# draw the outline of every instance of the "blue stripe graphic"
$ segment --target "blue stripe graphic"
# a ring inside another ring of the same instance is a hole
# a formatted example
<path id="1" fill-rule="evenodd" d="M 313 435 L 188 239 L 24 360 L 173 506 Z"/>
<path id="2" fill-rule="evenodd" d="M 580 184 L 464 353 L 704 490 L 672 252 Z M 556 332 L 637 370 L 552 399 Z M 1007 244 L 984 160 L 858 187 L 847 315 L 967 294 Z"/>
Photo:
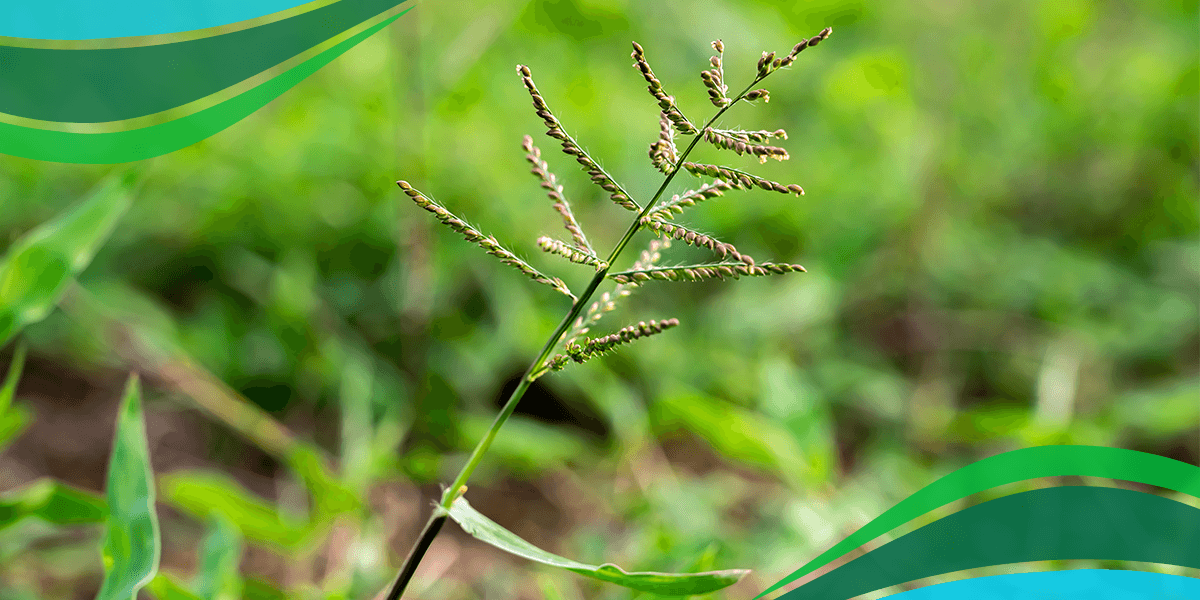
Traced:
<path id="1" fill-rule="evenodd" d="M 1194 600 L 1200 598 L 1200 579 L 1149 572 L 1116 570 L 1083 569 L 1075 570 L 1023 573 L 989 576 L 944 583 L 887 596 L 887 600 L 1167 600 Z"/>
<path id="2" fill-rule="evenodd" d="M 49 40 L 78 40 L 155 35 L 196 30 L 225 25 L 268 15 L 310 3 L 312 0 L 1 0 L 0 5 L 0 36 Z"/>

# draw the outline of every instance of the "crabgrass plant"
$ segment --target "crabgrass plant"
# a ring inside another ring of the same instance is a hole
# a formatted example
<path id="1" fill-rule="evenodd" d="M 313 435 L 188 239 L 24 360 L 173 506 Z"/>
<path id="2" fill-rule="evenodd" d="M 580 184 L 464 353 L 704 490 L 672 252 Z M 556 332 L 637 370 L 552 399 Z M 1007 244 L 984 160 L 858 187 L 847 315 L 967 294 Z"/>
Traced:
<path id="1" fill-rule="evenodd" d="M 769 101 L 769 92 L 757 86 L 772 73 L 793 63 L 801 52 L 827 39 L 832 29 L 826 28 L 814 37 L 800 42 L 785 56 L 763 52 L 754 79 L 739 93 L 731 95 L 725 81 L 722 41 L 713 41 L 714 56 L 700 76 L 716 111 L 703 125 L 687 117 L 656 77 L 641 46 L 634 41 L 632 58 L 660 109 L 660 133 L 649 149 L 650 163 L 665 176 L 651 199 L 641 204 L 566 131 L 535 85 L 530 67 L 522 65 L 516 69 L 549 136 L 560 144 L 563 152 L 574 159 L 617 206 L 635 214 L 624 235 L 606 257 L 596 250 L 574 215 L 560 185 L 530 137 L 523 138 L 525 156 L 561 218 L 570 241 L 543 236 L 536 243 L 544 251 L 595 269 L 595 274 L 582 293 L 576 294 L 560 279 L 541 272 L 407 182 L 396 182 L 403 192 L 442 223 L 529 278 L 573 299 L 571 306 L 453 482 L 443 492 L 423 530 L 403 564 L 387 595 L 388 600 L 400 599 L 424 555 L 448 518 L 454 520 L 470 535 L 518 556 L 637 590 L 673 596 L 709 593 L 737 582 L 748 570 L 730 570 L 688 574 L 628 572 L 612 564 L 587 565 L 545 552 L 499 526 L 472 507 L 465 498 L 468 480 L 532 383 L 540 377 L 574 363 L 582 363 L 633 342 L 680 325 L 675 318 L 639 322 L 602 337 L 588 337 L 592 328 L 637 286 L 652 280 L 690 281 L 763 276 L 804 271 L 800 265 L 757 261 L 728 243 L 674 222 L 675 217 L 694 205 L 734 190 L 760 189 L 785 194 L 803 195 L 801 186 L 780 184 L 736 168 L 688 161 L 690 154 L 701 141 L 740 155 L 750 154 L 763 162 L 790 158 L 785 149 L 768 144 L 772 139 L 787 139 L 783 129 L 754 131 L 719 128 L 718 121 L 732 107 L 743 101 Z M 673 240 L 711 251 L 716 257 L 715 262 L 676 266 L 661 266 L 661 252 Z M 657 234 L 630 269 L 615 272 L 610 269 L 642 228 Z M 697 188 L 659 202 L 670 183 L 682 171 L 701 181 Z M 591 301 L 606 279 L 616 283 L 616 288 Z M 676 136 L 691 137 L 681 151 Z"/>

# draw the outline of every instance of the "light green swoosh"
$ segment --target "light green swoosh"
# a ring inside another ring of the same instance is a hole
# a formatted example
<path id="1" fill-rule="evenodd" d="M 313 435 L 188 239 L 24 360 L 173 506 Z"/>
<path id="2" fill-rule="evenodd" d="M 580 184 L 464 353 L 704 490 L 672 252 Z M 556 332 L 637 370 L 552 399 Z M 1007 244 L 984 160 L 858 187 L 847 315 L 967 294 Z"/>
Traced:
<path id="1" fill-rule="evenodd" d="M 36 129 L 0 122 L 0 153 L 45 161 L 80 164 L 112 164 L 136 161 L 163 155 L 196 143 L 219 132 L 258 110 L 300 82 L 356 45 L 378 32 L 408 11 L 411 7 L 312 57 L 301 64 L 254 88 L 209 108 L 172 121 L 132 130 L 106 133 L 79 133 Z"/>
<path id="2" fill-rule="evenodd" d="M 919 490 L 805 565 L 758 595 L 756 600 L 814 571 L 878 536 L 946 504 L 997 486 L 1040 477 L 1061 476 L 1099 477 L 1137 482 L 1170 489 L 1200 498 L 1200 467 L 1161 456 L 1124 449 L 1093 446 L 1041 446 L 1012 451 L 984 459 L 955 471 Z"/>

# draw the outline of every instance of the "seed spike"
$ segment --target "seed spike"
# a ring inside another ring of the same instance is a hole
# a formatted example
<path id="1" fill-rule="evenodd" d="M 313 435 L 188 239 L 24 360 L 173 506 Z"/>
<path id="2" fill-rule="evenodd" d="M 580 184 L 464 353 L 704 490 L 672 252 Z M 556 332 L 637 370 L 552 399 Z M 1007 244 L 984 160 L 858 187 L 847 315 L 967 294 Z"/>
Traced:
<path id="1" fill-rule="evenodd" d="M 480 246 L 489 254 L 498 258 L 505 264 L 512 266 L 531 279 L 550 286 L 574 300 L 575 296 L 561 279 L 546 276 L 505 248 L 493 236 L 486 236 L 439 204 L 421 193 L 405 181 L 397 181 L 397 185 L 419 206 L 434 214 L 438 220 L 460 234 L 468 241 Z"/>

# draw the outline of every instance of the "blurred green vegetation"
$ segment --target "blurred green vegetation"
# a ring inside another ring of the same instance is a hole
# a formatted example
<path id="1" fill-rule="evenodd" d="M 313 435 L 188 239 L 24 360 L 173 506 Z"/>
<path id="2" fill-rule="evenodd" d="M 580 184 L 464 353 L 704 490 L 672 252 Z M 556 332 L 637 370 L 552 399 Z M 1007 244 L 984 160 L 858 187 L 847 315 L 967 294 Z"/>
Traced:
<path id="1" fill-rule="evenodd" d="M 563 124 L 637 197 L 645 199 L 661 181 L 645 155 L 657 132 L 657 109 L 628 58 L 630 39 L 641 42 L 658 77 L 689 115 L 712 114 L 700 77 L 713 38 L 725 41 L 726 80 L 740 90 L 762 50 L 784 51 L 828 24 L 835 34 L 768 81 L 772 102 L 732 111 L 725 125 L 788 130 L 790 162 L 762 165 L 708 148 L 697 155 L 805 187 L 802 199 L 762 192 L 732 193 L 694 209 L 683 220 L 763 260 L 804 263 L 809 273 L 731 282 L 651 284 L 641 288 L 595 330 L 604 333 L 640 319 L 679 317 L 682 326 L 609 356 L 538 380 L 471 483 L 471 505 L 541 548 L 587 563 L 615 562 L 639 570 L 755 569 L 755 573 L 717 597 L 750 597 L 936 477 L 984 456 L 1032 444 L 1073 443 L 1127 447 L 1200 464 L 1200 210 L 1198 9 L 1194 2 L 723 2 L 562 0 L 524 3 L 425 3 L 259 112 L 201 144 L 132 166 L 78 166 L 0 157 L 0 249 L 79 202 L 108 174 L 132 170 L 140 182 L 131 208 L 56 312 L 20 333 L 30 350 L 14 409 L 32 409 L 32 421 L 0 458 L 0 489 L 10 490 L 47 476 L 100 493 L 120 391 L 130 369 L 144 375 L 152 463 L 159 480 L 164 569 L 186 582 L 203 573 L 199 558 L 211 514 L 228 513 L 248 544 L 241 561 L 244 597 L 371 597 L 393 574 L 443 481 L 450 479 L 566 309 L 566 299 L 513 273 L 443 229 L 395 189 L 401 177 L 575 287 L 586 282 L 592 270 L 539 255 L 533 239 L 558 230 L 558 220 L 521 157 L 520 137 L 543 131 L 513 66 L 526 63 Z M 515 560 L 453 531 L 439 539 L 416 578 L 414 597 L 624 598 L 631 593 Z M 99 529 L 87 539 L 26 520 L 0 532 L 0 598 L 91 598 L 100 587 Z M 629 222 L 548 138 L 534 135 L 594 244 L 606 252 Z M 675 246 L 665 260 L 683 262 L 691 249 Z M 0 351 L 5 367 L 16 345 Z"/>

